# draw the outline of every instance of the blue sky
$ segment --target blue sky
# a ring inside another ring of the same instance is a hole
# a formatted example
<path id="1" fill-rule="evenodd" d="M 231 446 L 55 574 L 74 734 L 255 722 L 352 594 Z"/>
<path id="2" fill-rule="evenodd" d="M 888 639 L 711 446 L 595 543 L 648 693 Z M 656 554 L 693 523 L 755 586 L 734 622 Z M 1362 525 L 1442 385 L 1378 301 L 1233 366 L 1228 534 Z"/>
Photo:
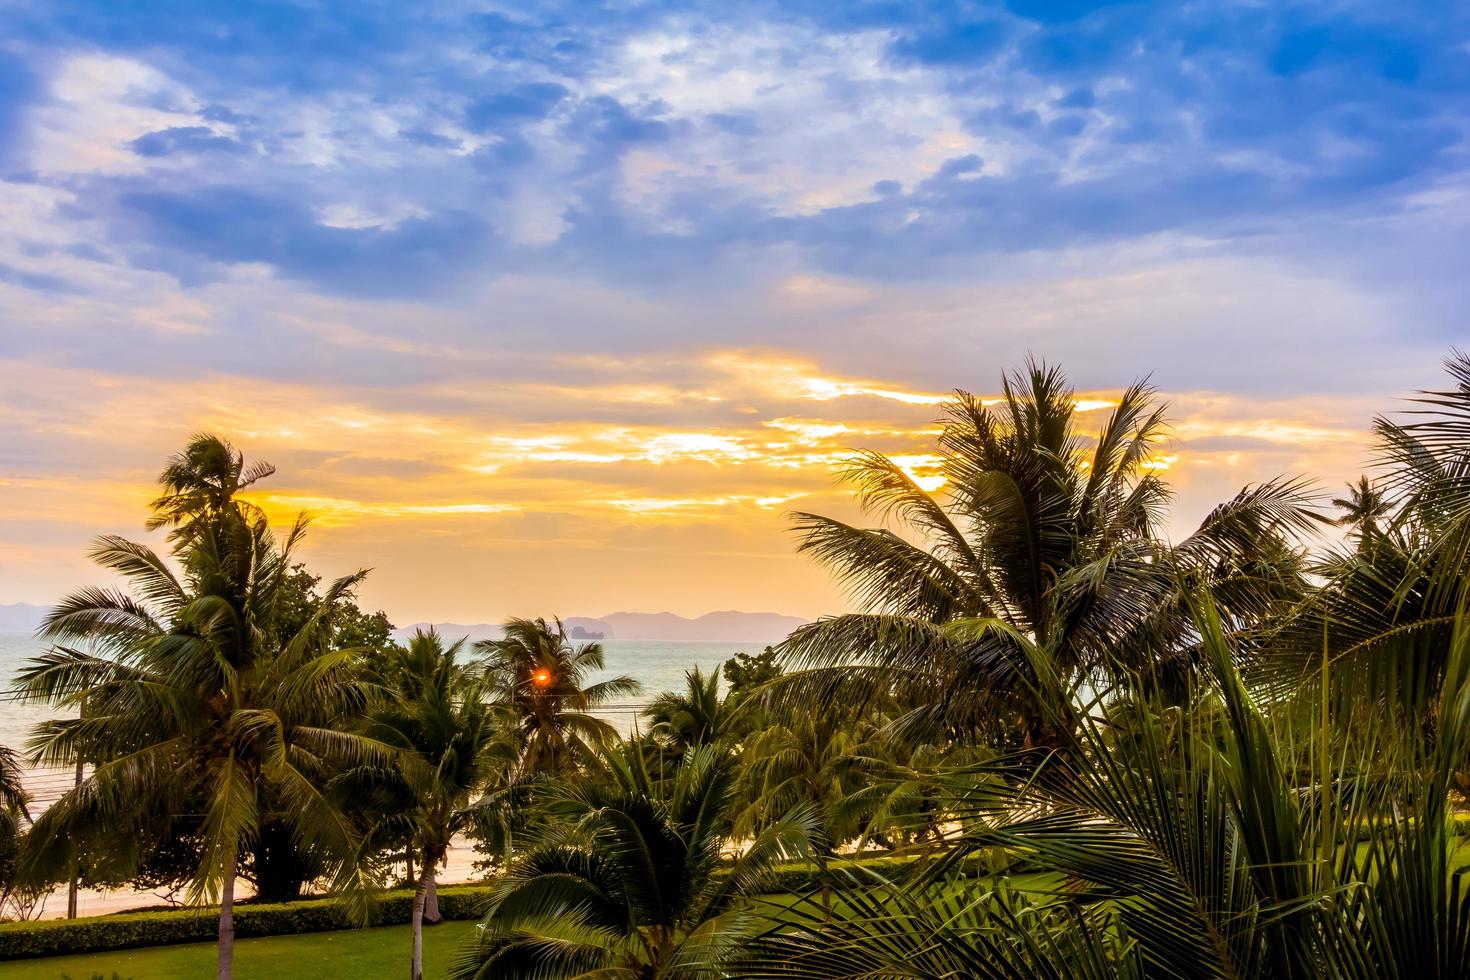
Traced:
<path id="1" fill-rule="evenodd" d="M 58 583 L 33 577 L 98 527 L 127 519 L 104 502 L 38 505 L 94 467 L 120 486 L 147 474 L 193 425 L 228 424 L 342 499 L 366 506 L 486 505 L 482 543 L 455 560 L 513 552 L 552 532 L 637 554 L 688 548 L 668 525 L 616 525 L 553 505 L 518 532 L 488 525 L 559 485 L 611 499 L 727 500 L 689 540 L 731 550 L 717 524 L 762 494 L 761 480 L 728 460 L 722 473 L 546 459 L 539 489 L 454 488 L 478 445 L 332 453 L 342 430 L 315 432 L 313 446 L 241 419 L 272 398 L 318 420 L 360 411 L 394 441 L 446 427 L 555 440 L 601 424 L 721 438 L 792 407 L 745 393 L 730 364 L 802 365 L 809 375 L 895 391 L 986 390 L 1029 351 L 1062 362 L 1085 390 L 1114 389 L 1149 371 L 1180 408 L 1185 461 L 1248 453 L 1245 468 L 1179 474 L 1196 510 L 1236 478 L 1311 467 L 1333 481 L 1362 465 L 1362 445 L 1325 451 L 1309 437 L 1264 438 L 1305 419 L 1359 433 L 1392 395 L 1435 380 L 1437 357 L 1466 340 L 1470 7 L 1451 3 L 657 3 L 53 3 L 0 3 L 0 368 L 6 376 L 0 473 L 15 487 L 0 544 L 27 598 Z M 739 579 L 758 581 L 779 552 L 793 612 L 829 601 L 777 532 Z M 828 422 L 880 416 L 890 401 L 858 390 L 823 405 Z M 413 504 L 390 480 L 437 473 L 435 504 Z M 141 421 L 122 435 L 102 432 L 132 410 Z M 641 599 L 601 594 L 565 598 L 595 605 Z M 742 601 L 780 604 L 775 590 L 741 592 Z M 594 397 L 641 387 L 668 397 Z"/>

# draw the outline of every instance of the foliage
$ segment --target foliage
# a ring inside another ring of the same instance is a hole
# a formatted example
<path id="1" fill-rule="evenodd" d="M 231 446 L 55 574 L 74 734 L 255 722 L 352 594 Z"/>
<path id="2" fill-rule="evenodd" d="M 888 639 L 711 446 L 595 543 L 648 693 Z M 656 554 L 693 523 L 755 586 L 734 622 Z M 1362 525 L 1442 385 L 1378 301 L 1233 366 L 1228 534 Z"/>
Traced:
<path id="1" fill-rule="evenodd" d="M 13 750 L 0 745 L 0 918 L 3 918 L 14 888 L 15 861 L 19 850 L 23 823 L 29 820 L 28 804 L 29 796 L 23 785 L 20 764 Z"/>
<path id="2" fill-rule="evenodd" d="M 1002 847 L 1065 876 L 1063 884 L 1030 896 L 943 879 L 944 861 L 926 878 L 847 895 L 848 907 L 836 921 L 809 911 L 769 932 L 737 972 L 754 977 L 978 976 L 1402 977 L 1459 975 L 1470 947 L 1470 921 L 1451 824 L 1453 770 L 1470 747 L 1470 620 L 1457 623 L 1432 740 L 1414 730 L 1378 725 L 1371 745 L 1335 742 L 1330 724 L 1303 731 L 1287 722 L 1290 706 L 1263 702 L 1246 690 L 1235 665 L 1241 651 L 1231 646 L 1213 602 L 1204 594 L 1193 609 L 1207 660 L 1184 706 L 1162 702 L 1157 687 L 1129 678 L 1079 716 L 1076 747 L 1039 773 L 1021 757 L 969 768 L 970 786 L 955 802 L 971 811 L 970 829 L 952 857 L 973 849 Z M 1069 695 L 1047 650 L 1017 636 L 1041 685 L 1038 702 L 1056 704 Z M 1028 780 L 987 778 L 1017 764 L 1033 773 Z M 1301 753 L 1302 742 L 1316 753 L 1304 769 L 1288 764 Z"/>
<path id="3" fill-rule="evenodd" d="M 123 913 L 70 920 L 48 920 L 20 923 L 0 923 L 0 961 L 88 952 L 207 941 L 213 938 L 217 909 L 203 908 Z M 278 904 L 241 904 L 236 911 L 236 929 L 240 938 L 348 929 L 356 924 L 340 899 L 325 898 Z M 463 920 L 479 917 L 492 896 L 487 886 L 449 886 L 440 890 L 441 911 L 446 919 Z M 398 891 L 385 894 L 375 906 L 374 922 L 383 925 L 407 923 L 411 917 L 412 892 Z"/>
<path id="4" fill-rule="evenodd" d="M 1167 675 L 1187 669 L 1197 644 L 1177 583 L 1197 581 L 1210 589 L 1232 630 L 1256 627 L 1298 598 L 1306 585 L 1290 534 L 1310 526 L 1300 482 L 1270 483 L 1245 489 L 1181 542 L 1171 545 L 1159 532 L 1170 492 L 1152 465 L 1166 422 L 1151 388 L 1142 382 L 1126 388 L 1092 440 L 1079 433 L 1076 396 L 1058 370 L 1034 363 L 1003 381 L 1003 398 L 995 406 L 962 391 L 945 407 L 939 444 L 945 481 L 941 497 L 927 492 L 894 460 L 871 450 L 852 459 L 841 475 L 867 513 L 909 531 L 912 541 L 887 526 L 861 528 L 808 512 L 794 515 L 802 550 L 833 570 L 850 588 L 863 612 L 829 618 L 799 629 L 780 647 L 785 664 L 806 670 L 781 682 L 787 696 L 811 704 L 895 698 L 916 703 L 902 720 L 928 735 L 988 733 L 994 740 L 1017 734 L 1026 745 L 1056 748 L 1072 721 L 1058 716 L 1047 726 L 1023 676 L 1028 666 L 1009 635 L 1032 636 L 1070 677 L 1142 668 Z M 937 628 L 956 621 L 990 621 L 1008 628 L 956 632 Z"/>
<path id="5" fill-rule="evenodd" d="M 42 634 L 58 644 L 22 668 L 18 680 L 25 697 L 79 709 L 79 716 L 38 725 L 29 745 L 31 762 L 53 765 L 91 764 L 91 774 L 38 818 L 19 866 L 22 877 L 36 883 L 60 879 L 77 846 L 94 868 L 109 863 L 130 873 L 141 859 L 136 827 L 160 814 L 190 814 L 196 804 L 200 852 L 190 894 L 195 902 L 222 895 L 220 977 L 229 977 L 232 940 L 231 895 L 241 859 L 272 816 L 288 825 L 298 844 L 322 862 L 340 888 L 366 892 L 354 828 L 323 791 L 326 774 L 346 764 L 389 763 L 387 747 L 346 730 L 375 696 L 357 675 L 356 651 L 330 648 L 329 615 L 362 577 L 362 573 L 334 581 L 310 615 L 287 636 L 276 612 L 307 525 L 304 516 L 281 538 L 255 506 L 232 497 L 237 488 L 271 472 L 266 465 L 246 466 L 240 453 L 214 436 L 200 436 L 166 467 L 150 526 L 171 526 L 172 554 L 182 573 L 145 546 L 112 536 L 99 539 L 92 556 L 105 569 L 125 579 L 131 591 L 90 587 L 66 597 L 45 620 Z"/>
<path id="6" fill-rule="evenodd" d="M 728 696 L 738 702 L 752 693 L 780 676 L 782 672 L 776 651 L 770 646 L 766 646 L 759 655 L 739 652 L 722 664 L 722 671 L 728 686 Z"/>
<path id="7" fill-rule="evenodd" d="M 486 674 L 495 698 L 509 709 L 516 729 L 522 774 L 529 776 L 539 773 L 563 775 L 594 763 L 599 745 L 616 741 L 617 729 L 589 712 L 619 696 L 634 695 L 642 689 L 635 679 L 621 675 L 588 685 L 587 674 L 605 669 L 603 650 L 598 642 L 572 646 L 559 619 L 550 624 L 543 619 L 510 619 L 505 625 L 503 638 L 480 641 L 474 649 L 486 659 Z"/>
<path id="8" fill-rule="evenodd" d="M 697 667 L 685 673 L 686 689 L 682 692 L 664 692 L 655 697 L 643 712 L 651 724 L 650 734 L 676 755 L 682 755 L 688 750 L 725 742 L 736 734 L 733 723 L 734 705 L 719 693 L 719 674 L 706 675 Z"/>
<path id="9" fill-rule="evenodd" d="M 732 840 L 729 812 L 734 784 L 734 762 L 728 754 L 709 746 L 689 752 L 670 780 L 654 780 L 635 747 L 608 754 L 602 777 L 563 785 L 548 804 L 560 821 L 544 842 L 508 871 L 485 918 L 483 934 L 449 975 L 457 980 L 572 977 L 592 974 L 610 977 L 680 976 L 693 971 L 738 943 L 758 921 L 747 912 L 744 898 L 768 884 L 780 861 L 801 854 L 816 826 L 809 811 L 795 810 L 747 841 L 738 855 L 722 869 L 721 856 Z"/>
<path id="10" fill-rule="evenodd" d="M 464 641 L 445 646 L 436 631 L 416 631 L 406 647 L 391 647 L 375 667 L 375 681 L 392 696 L 371 712 L 366 732 L 398 752 L 395 766 L 370 766 L 351 771 L 341 783 L 372 799 L 375 821 L 363 844 L 363 862 L 380 849 L 406 840 L 421 872 L 416 883 L 412 921 L 412 979 L 422 977 L 422 930 L 426 900 L 434 892 L 437 867 L 444 861 L 454 835 L 471 825 L 476 813 L 468 804 L 497 778 L 504 783 L 515 764 L 514 745 L 499 731 L 483 673 L 474 665 L 458 662 Z"/>
<path id="11" fill-rule="evenodd" d="M 1470 576 L 1470 355 L 1456 352 L 1445 364 L 1455 386 L 1447 390 L 1422 392 L 1413 401 L 1415 408 L 1399 419 L 1379 417 L 1375 424 L 1379 479 L 1363 478 L 1338 505 L 1344 510 L 1339 522 L 1351 530 L 1345 545 L 1321 557 L 1314 570 L 1325 581 L 1279 629 L 1270 656 L 1257 664 L 1263 677 L 1287 688 L 1316 673 L 1325 643 L 1339 695 L 1352 699 L 1363 691 L 1388 692 L 1415 713 L 1423 714 L 1431 708 L 1442 682 L 1461 589 Z"/>

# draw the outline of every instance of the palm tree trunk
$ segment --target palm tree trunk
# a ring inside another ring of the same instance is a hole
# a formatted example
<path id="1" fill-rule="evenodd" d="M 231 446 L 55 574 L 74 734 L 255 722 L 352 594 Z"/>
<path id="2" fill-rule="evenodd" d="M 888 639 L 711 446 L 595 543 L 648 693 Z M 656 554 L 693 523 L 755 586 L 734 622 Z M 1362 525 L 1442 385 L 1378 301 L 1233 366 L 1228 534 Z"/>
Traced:
<path id="1" fill-rule="evenodd" d="M 428 892 L 434 885 L 434 861 L 425 858 L 415 893 L 412 912 L 412 947 L 411 980 L 422 980 L 423 975 L 422 964 L 422 936 L 425 905 Z"/>
<path id="2" fill-rule="evenodd" d="M 233 980 L 233 959 L 235 931 L 233 916 L 233 903 L 236 872 L 237 856 L 233 850 L 228 857 L 225 869 L 218 930 L 218 980 Z"/>
<path id="3" fill-rule="evenodd" d="M 76 919 L 78 912 L 79 868 L 75 843 L 71 847 L 71 854 L 69 865 L 67 919 Z M 84 762 L 79 758 L 75 766 L 73 790 L 78 789 L 82 786 L 84 774 Z M 79 712 L 79 718 L 86 718 L 86 708 L 84 702 Z"/>
<path id="4" fill-rule="evenodd" d="M 428 924 L 434 925 L 442 922 L 442 915 L 440 911 L 437 893 L 437 882 L 436 877 L 429 884 L 425 899 L 424 921 Z"/>

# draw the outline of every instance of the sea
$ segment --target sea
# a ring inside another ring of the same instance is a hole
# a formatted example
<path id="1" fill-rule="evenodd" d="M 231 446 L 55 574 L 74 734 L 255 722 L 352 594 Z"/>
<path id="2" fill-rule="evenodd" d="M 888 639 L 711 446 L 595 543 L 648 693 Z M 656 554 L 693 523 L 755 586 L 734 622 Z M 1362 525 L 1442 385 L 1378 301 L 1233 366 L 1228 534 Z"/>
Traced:
<path id="1" fill-rule="evenodd" d="M 618 699 L 596 712 L 624 732 L 632 731 L 644 704 L 659 692 L 684 689 L 684 672 L 698 666 L 706 672 L 717 671 L 723 662 L 739 652 L 760 652 L 765 643 L 695 642 L 611 639 L 601 641 L 607 669 L 588 678 L 593 682 L 619 675 L 630 675 L 641 683 L 643 693 Z M 47 704 L 24 704 L 14 701 L 15 672 L 25 661 L 44 652 L 47 645 L 28 633 L 0 633 L 0 744 L 21 750 L 34 724 L 62 714 Z M 25 783 L 33 796 L 34 808 L 42 809 L 73 784 L 73 770 L 57 768 L 34 768 L 26 770 Z"/>

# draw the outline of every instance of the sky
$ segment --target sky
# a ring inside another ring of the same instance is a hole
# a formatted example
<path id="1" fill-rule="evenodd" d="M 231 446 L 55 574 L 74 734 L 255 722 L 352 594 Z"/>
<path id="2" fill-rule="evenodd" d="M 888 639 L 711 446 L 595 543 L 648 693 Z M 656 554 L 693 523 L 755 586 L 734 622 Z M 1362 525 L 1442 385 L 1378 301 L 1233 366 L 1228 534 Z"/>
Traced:
<path id="1" fill-rule="evenodd" d="M 795 553 L 786 514 L 796 508 L 854 517 L 832 469 L 856 448 L 893 452 L 919 478 L 932 476 L 934 424 L 947 391 L 989 393 L 1030 354 L 1063 366 L 1095 419 L 1112 392 L 1147 374 L 1171 407 L 1173 438 L 1158 457 L 1178 491 L 1171 529 L 1178 536 L 1246 482 L 1308 474 L 1328 493 L 1368 466 L 1371 417 L 1441 378 L 1440 358 L 1469 341 L 1470 7 L 1457 3 L 1106 2 L 1019 0 L 998 3 L 352 2 L 0 0 L 0 601 L 46 602 L 98 578 L 85 553 L 97 533 L 142 534 L 146 505 L 162 462 L 198 430 L 217 432 L 280 470 L 257 495 L 272 514 L 313 513 L 308 560 L 329 576 L 371 566 L 361 599 L 399 622 L 738 608 L 814 616 L 846 607 L 826 573 Z"/>

